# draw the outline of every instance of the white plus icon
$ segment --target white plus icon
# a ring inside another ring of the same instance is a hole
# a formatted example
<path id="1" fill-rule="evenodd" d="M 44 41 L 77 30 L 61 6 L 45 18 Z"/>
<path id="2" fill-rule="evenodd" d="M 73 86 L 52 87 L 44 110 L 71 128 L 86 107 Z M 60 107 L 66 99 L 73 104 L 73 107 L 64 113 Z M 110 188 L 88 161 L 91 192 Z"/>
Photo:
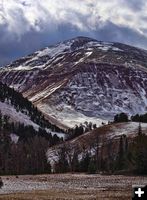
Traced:
<path id="1" fill-rule="evenodd" d="M 144 193 L 145 192 L 140 189 L 142 188 L 138 188 L 138 191 L 134 191 L 136 192 L 134 193 L 138 195 L 138 197 L 141 197 L 142 193 L 143 195 Z"/>

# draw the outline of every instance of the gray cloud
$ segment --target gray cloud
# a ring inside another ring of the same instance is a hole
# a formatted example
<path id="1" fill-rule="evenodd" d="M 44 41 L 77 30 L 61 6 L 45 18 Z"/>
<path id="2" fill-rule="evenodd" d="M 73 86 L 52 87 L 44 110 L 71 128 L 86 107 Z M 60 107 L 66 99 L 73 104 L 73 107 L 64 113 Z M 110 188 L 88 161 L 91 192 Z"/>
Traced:
<path id="1" fill-rule="evenodd" d="M 128 0 L 130 1 L 126 0 L 123 0 L 125 4 L 126 4 L 134 11 L 138 11 L 139 12 L 144 8 L 146 3 L 145 0 L 138 0 L 140 1 L 136 0 Z"/>

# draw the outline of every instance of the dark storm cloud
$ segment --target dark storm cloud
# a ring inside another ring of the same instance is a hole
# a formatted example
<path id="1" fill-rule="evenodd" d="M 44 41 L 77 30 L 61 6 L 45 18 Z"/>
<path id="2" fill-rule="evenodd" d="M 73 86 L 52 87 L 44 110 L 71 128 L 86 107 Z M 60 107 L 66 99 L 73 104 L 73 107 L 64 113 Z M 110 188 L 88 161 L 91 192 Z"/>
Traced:
<path id="1" fill-rule="evenodd" d="M 100 38 L 101 40 L 105 40 L 110 41 L 124 43 L 129 44 L 131 45 L 140 47 L 145 49 L 147 46 L 147 38 L 141 34 L 140 34 L 132 29 L 128 28 L 129 27 L 119 26 L 114 24 L 108 21 L 104 27 L 103 28 L 96 31 L 95 32 L 95 37 L 96 39 Z"/>

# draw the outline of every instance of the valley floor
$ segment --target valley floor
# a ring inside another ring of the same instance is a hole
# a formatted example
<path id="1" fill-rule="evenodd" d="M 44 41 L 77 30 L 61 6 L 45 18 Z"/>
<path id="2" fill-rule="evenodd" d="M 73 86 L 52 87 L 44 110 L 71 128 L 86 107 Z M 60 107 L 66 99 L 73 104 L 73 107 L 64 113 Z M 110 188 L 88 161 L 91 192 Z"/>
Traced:
<path id="1" fill-rule="evenodd" d="M 131 199 L 132 191 L 132 185 L 143 185 L 147 184 L 147 177 L 123 176 L 113 175 L 109 176 L 97 175 L 72 174 L 71 174 L 54 174 L 50 175 L 38 175 L 33 176 L 31 175 L 14 177 L 16 176 L 7 176 L 2 177 L 3 183 L 4 181 L 4 186 L 0 190 L 0 200 L 72 200 L 94 200 L 101 199 L 105 200 L 107 199 L 111 200 L 114 199 L 118 199 L 122 200 Z"/>

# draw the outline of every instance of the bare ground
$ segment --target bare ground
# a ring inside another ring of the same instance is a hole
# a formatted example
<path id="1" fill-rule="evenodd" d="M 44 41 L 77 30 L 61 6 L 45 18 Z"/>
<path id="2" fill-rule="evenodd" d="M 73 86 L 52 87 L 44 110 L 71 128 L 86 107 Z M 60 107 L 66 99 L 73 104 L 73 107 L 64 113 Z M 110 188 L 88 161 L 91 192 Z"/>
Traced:
<path id="1" fill-rule="evenodd" d="M 52 174 L 53 175 L 20 176 L 18 178 L 14 176 L 2 177 L 4 185 L 0 190 L 0 200 L 97 200 L 101 199 L 105 200 L 107 199 L 111 200 L 114 199 L 118 199 L 122 200 L 131 199 L 132 193 L 132 185 L 143 185 L 147 184 L 147 177 L 120 176 L 116 175 L 109 176 L 95 175 L 73 174 Z"/>

